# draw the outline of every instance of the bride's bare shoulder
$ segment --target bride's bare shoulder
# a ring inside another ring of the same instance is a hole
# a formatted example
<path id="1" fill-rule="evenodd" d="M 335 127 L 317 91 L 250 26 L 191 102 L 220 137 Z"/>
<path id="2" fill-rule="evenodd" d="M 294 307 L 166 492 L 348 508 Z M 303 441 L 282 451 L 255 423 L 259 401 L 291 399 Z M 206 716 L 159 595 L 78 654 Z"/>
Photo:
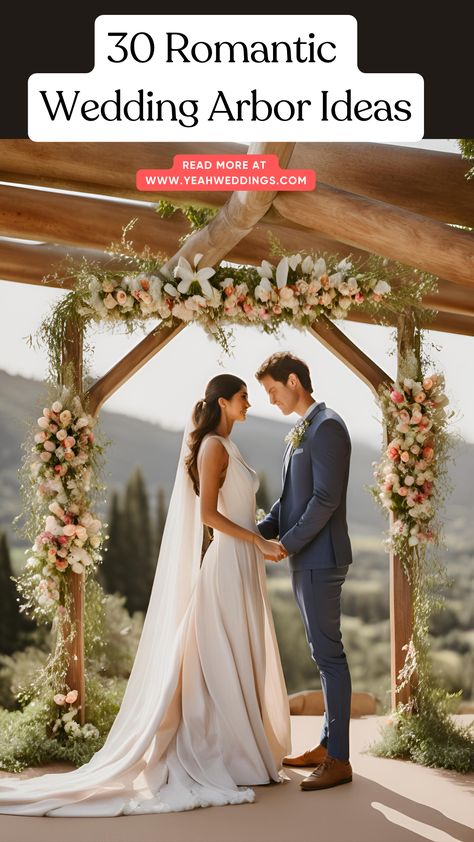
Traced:
<path id="1" fill-rule="evenodd" d="M 199 458 L 201 459 L 206 458 L 206 462 L 209 459 L 216 459 L 224 464 L 228 462 L 228 452 L 222 439 L 220 436 L 209 434 L 202 441 L 199 451 Z"/>

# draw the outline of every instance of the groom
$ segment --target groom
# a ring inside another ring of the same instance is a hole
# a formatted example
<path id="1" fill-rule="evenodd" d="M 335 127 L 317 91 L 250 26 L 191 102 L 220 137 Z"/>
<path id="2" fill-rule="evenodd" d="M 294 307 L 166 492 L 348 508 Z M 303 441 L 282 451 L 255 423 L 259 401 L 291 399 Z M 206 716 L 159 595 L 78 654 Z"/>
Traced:
<path id="1" fill-rule="evenodd" d="M 290 440 L 284 455 L 282 493 L 258 528 L 265 539 L 278 537 L 289 556 L 293 590 L 301 613 L 312 658 L 319 667 L 325 705 L 325 712 L 320 744 L 299 756 L 284 758 L 283 763 L 292 766 L 317 766 L 315 770 L 300 782 L 303 790 L 323 789 L 350 782 L 353 778 L 349 759 L 349 726 L 351 699 L 351 679 L 341 638 L 340 621 L 340 605 L 341 591 L 352 557 L 346 519 L 346 499 L 351 447 L 348 431 L 340 416 L 321 402 L 315 402 L 308 365 L 290 353 L 276 353 L 264 362 L 255 375 L 264 387 L 272 404 L 276 405 L 285 416 L 295 412 L 302 417 L 290 433 Z"/>

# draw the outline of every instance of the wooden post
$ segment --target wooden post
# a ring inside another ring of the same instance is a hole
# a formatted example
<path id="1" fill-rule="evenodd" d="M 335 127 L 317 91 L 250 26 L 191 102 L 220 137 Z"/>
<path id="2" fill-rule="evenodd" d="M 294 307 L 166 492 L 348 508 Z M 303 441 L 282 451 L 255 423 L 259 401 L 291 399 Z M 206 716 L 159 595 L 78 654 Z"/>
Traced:
<path id="1" fill-rule="evenodd" d="M 397 693 L 398 676 L 405 663 L 406 650 L 402 648 L 407 645 L 411 639 L 413 628 L 413 597 L 412 588 L 399 558 L 391 551 L 390 556 L 390 623 L 391 645 L 391 706 L 394 711 L 399 703 L 406 704 L 410 701 L 411 689 L 410 683 L 406 685 Z M 408 376 L 416 378 L 417 374 L 416 365 L 419 338 L 413 311 L 410 311 L 400 317 L 398 326 L 397 341 L 397 380 L 399 381 Z M 390 526 L 393 522 L 393 514 L 390 514 Z"/>
<path id="2" fill-rule="evenodd" d="M 74 637 L 68 646 L 69 656 L 69 665 L 66 677 L 66 681 L 69 687 L 78 691 L 79 721 L 82 726 L 85 722 L 85 681 L 84 658 L 84 618 L 85 574 L 77 574 L 69 571 L 67 581 L 72 602 L 72 620 L 76 627 Z M 71 387 L 75 394 L 82 396 L 83 330 L 74 322 L 70 321 L 66 326 L 63 349 L 61 379 L 63 384 Z M 64 631 L 66 637 L 70 634 L 71 628 L 66 624 Z"/>

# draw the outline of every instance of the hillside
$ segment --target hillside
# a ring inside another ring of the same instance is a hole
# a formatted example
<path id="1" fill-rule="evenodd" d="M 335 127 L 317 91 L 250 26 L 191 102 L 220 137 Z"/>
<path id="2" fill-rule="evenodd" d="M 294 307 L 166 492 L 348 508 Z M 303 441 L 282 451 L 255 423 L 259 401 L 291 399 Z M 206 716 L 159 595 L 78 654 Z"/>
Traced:
<path id="1" fill-rule="evenodd" d="M 111 442 L 107 449 L 107 459 L 105 481 L 108 488 L 121 489 L 135 466 L 140 466 L 146 479 L 150 493 L 154 495 L 158 487 L 163 487 L 169 498 L 182 434 L 129 416 L 104 411 L 101 416 L 101 429 L 105 439 Z M 0 372 L 0 528 L 7 528 L 11 543 L 18 543 L 19 539 L 12 531 L 11 522 L 21 509 L 17 471 L 22 457 L 21 445 L 26 436 L 30 424 L 41 413 L 45 398 L 44 386 L 41 382 Z M 234 427 L 233 436 L 248 462 L 254 466 L 261 475 L 265 474 L 271 497 L 276 497 L 279 493 L 281 473 L 281 457 L 289 424 L 257 417 L 250 417 L 246 423 Z M 474 542 L 473 494 L 474 488 L 474 445 L 459 442 L 455 450 L 455 460 L 450 466 L 449 476 L 453 489 L 448 499 L 445 522 L 447 537 L 460 548 L 471 546 Z M 353 448 L 348 505 L 351 534 L 357 536 L 380 536 L 386 524 L 364 487 L 372 482 L 372 462 L 378 458 L 379 442 L 374 442 L 373 448 L 363 443 L 353 441 Z"/>

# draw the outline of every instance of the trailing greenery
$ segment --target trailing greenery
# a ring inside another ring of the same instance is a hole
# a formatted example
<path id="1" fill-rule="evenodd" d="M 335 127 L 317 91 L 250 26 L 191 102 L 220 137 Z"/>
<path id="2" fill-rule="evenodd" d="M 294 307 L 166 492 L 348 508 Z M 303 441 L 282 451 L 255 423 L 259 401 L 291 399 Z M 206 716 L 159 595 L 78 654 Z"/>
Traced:
<path id="1" fill-rule="evenodd" d="M 180 212 L 186 219 L 190 227 L 190 231 L 179 239 L 180 246 L 184 243 L 192 233 L 205 227 L 218 213 L 220 209 L 203 206 L 184 205 L 186 206 L 175 205 L 168 200 L 161 199 L 155 207 L 155 212 L 163 219 L 169 218 L 177 212 Z"/>
<path id="2" fill-rule="evenodd" d="M 458 144 L 462 154 L 462 157 L 468 160 L 474 160 L 474 139 L 459 139 Z M 465 174 L 466 179 L 469 180 L 474 177 L 474 165 Z"/>

